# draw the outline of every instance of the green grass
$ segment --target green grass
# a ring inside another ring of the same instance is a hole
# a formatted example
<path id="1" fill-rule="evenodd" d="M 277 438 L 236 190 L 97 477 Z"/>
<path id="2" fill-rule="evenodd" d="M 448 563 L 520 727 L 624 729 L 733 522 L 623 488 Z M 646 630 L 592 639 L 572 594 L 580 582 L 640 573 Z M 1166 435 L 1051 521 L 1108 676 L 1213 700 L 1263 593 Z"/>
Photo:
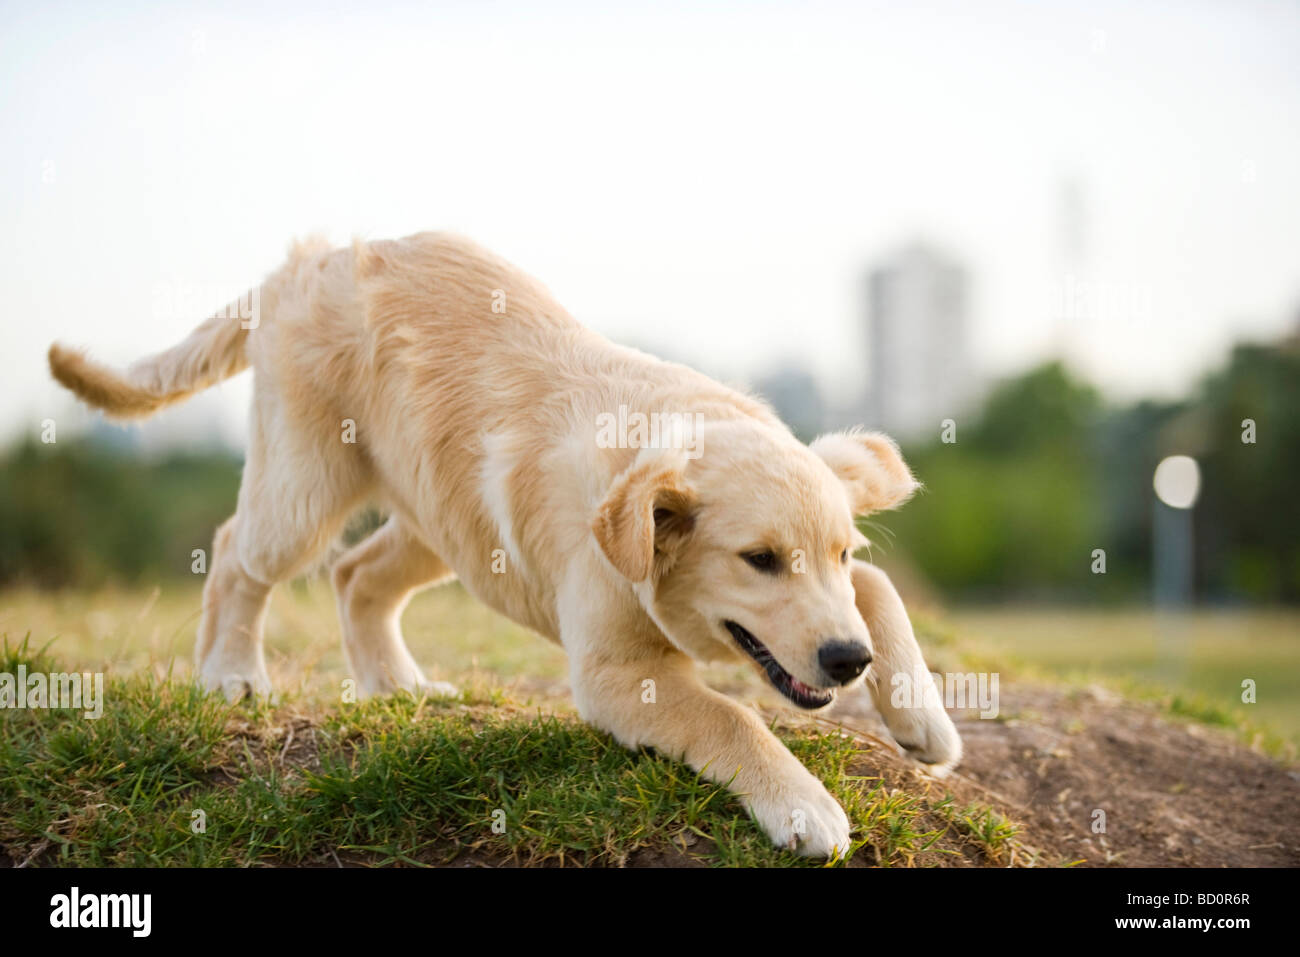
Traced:
<path id="1" fill-rule="evenodd" d="M 1016 838 L 1019 828 L 1002 814 L 986 804 L 973 802 L 961 809 L 954 807 L 953 796 L 949 795 L 935 808 L 961 832 L 973 839 L 994 862 L 1008 861 L 1012 853 L 1023 850 Z"/>
<path id="2" fill-rule="evenodd" d="M 815 864 L 773 847 L 724 786 L 708 783 L 675 760 L 625 750 L 572 716 L 523 708 L 501 693 L 435 700 L 400 696 L 326 708 L 291 696 L 278 702 L 232 706 L 184 681 L 143 674 L 109 679 L 103 718 L 89 721 L 73 710 L 0 710 L 0 841 L 14 864 L 103 866 L 434 865 L 467 861 L 485 863 L 620 865 L 642 850 L 675 864 L 694 859 L 713 866 L 787 866 Z M 935 812 L 923 797 L 886 788 L 880 780 L 850 773 L 858 745 L 842 734 L 785 733 L 789 746 L 843 803 L 856 827 L 853 856 L 884 865 L 938 863 L 960 851 L 966 833 Z M 62 665 L 48 655 L 5 641 L 2 670 L 58 671 Z"/>

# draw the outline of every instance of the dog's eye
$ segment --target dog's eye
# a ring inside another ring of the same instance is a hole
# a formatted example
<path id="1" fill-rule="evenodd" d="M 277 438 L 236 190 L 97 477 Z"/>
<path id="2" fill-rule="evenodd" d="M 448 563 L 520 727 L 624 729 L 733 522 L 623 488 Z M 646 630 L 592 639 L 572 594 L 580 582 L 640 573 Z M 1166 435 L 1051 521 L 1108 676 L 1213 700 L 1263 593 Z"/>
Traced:
<path id="1" fill-rule="evenodd" d="M 848 561 L 849 554 L 847 549 L 844 549 L 841 554 L 840 559 L 842 563 L 847 563 Z"/>
<path id="2" fill-rule="evenodd" d="M 758 570 L 766 572 L 773 572 L 777 570 L 777 556 L 771 551 L 760 551 L 742 554 L 741 556 L 749 565 Z"/>

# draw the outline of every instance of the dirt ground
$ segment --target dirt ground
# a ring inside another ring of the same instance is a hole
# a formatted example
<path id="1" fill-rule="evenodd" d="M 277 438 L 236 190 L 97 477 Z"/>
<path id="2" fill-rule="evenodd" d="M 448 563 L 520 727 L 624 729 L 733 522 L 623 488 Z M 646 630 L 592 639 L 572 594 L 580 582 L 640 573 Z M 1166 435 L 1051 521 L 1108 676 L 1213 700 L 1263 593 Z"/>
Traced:
<path id="1" fill-rule="evenodd" d="M 1300 773 L 1252 751 L 1225 732 L 1163 717 L 1151 706 L 1128 702 L 1100 687 L 1078 690 L 1017 685 L 1002 688 L 1001 719 L 981 720 L 975 712 L 954 713 L 965 747 L 965 759 L 958 771 L 943 782 L 929 782 L 911 763 L 897 755 L 869 701 L 860 695 L 836 705 L 826 717 L 864 735 L 871 748 L 862 756 L 860 773 L 876 773 L 899 786 L 948 787 L 960 801 L 983 800 L 1023 826 L 1018 840 L 1040 853 L 1039 864 L 1081 861 L 1087 866 L 1217 867 L 1222 866 L 1300 866 Z"/>

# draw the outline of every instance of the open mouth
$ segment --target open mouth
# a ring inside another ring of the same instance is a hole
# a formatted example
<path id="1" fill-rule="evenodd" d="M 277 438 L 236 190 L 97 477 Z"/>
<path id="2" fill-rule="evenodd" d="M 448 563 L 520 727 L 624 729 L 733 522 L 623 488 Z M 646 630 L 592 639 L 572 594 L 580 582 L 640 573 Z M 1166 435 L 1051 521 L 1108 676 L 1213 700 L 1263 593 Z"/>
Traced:
<path id="1" fill-rule="evenodd" d="M 834 691 L 813 688 L 795 678 L 779 664 L 769 650 L 748 631 L 733 621 L 728 620 L 723 623 L 740 647 L 762 667 L 775 688 L 796 705 L 805 709 L 818 709 L 830 704 L 834 697 Z"/>

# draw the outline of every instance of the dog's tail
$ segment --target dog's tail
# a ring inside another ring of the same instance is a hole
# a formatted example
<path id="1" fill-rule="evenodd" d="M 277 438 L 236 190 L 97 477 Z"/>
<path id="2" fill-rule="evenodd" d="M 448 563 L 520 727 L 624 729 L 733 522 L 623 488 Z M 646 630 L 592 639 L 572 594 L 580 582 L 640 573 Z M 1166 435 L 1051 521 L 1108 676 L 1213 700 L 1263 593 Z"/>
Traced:
<path id="1" fill-rule="evenodd" d="M 142 418 L 236 374 L 249 366 L 245 346 L 249 331 L 256 326 L 260 290 L 254 290 L 200 325 L 184 340 L 170 349 L 138 361 L 122 373 L 91 360 L 81 351 L 69 349 L 56 343 L 51 346 L 48 355 L 51 372 L 55 379 L 90 405 L 117 419 Z"/>

